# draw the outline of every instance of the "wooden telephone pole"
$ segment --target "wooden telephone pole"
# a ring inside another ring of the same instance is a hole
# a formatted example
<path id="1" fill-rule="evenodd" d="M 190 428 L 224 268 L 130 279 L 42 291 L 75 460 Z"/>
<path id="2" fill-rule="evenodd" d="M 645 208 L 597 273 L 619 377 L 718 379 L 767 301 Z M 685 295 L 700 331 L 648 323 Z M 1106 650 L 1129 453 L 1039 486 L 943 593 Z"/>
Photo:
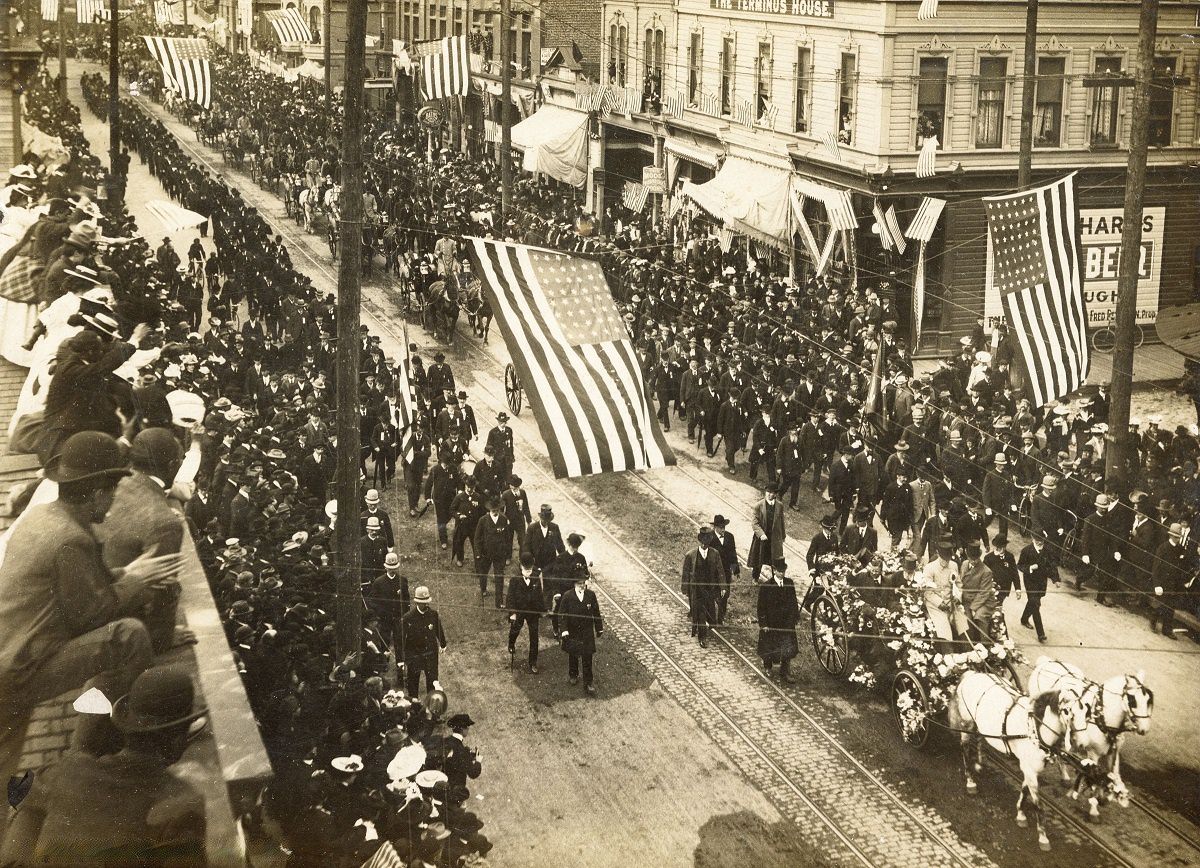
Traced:
<path id="1" fill-rule="evenodd" d="M 337 558 L 337 647 L 340 660 L 360 650 L 362 609 L 360 532 L 359 381 L 360 346 L 359 342 L 363 208 L 363 156 L 365 53 L 367 0 L 349 0 L 347 11 L 347 37 L 345 50 L 344 107 L 341 147 L 342 192 L 340 197 L 336 383 L 337 389 L 337 423 L 336 496 L 339 511 L 336 528 Z"/>
<path id="2" fill-rule="evenodd" d="M 1114 329 L 1115 341 L 1112 358 L 1111 395 L 1106 452 L 1106 480 L 1124 490 L 1127 485 L 1125 474 L 1134 361 L 1134 339 L 1142 232 L 1142 217 L 1147 165 L 1150 97 L 1155 75 L 1155 48 L 1159 0 L 1141 0 L 1137 69 L 1134 86 L 1127 175 L 1126 181 Z"/>
<path id="3" fill-rule="evenodd" d="M 501 145 L 500 150 L 502 194 L 502 214 L 506 218 L 511 208 L 512 193 L 511 128 L 511 94 L 512 72 L 510 57 L 512 43 L 511 22 L 511 0 L 500 0 L 501 19 L 500 34 L 501 86 Z"/>
<path id="4" fill-rule="evenodd" d="M 1020 129 L 1020 149 L 1017 186 L 1019 191 L 1031 187 L 1032 163 L 1033 131 L 1037 80 L 1037 39 L 1039 0 L 1027 0 L 1027 9 L 1023 64 L 1023 78 Z"/>

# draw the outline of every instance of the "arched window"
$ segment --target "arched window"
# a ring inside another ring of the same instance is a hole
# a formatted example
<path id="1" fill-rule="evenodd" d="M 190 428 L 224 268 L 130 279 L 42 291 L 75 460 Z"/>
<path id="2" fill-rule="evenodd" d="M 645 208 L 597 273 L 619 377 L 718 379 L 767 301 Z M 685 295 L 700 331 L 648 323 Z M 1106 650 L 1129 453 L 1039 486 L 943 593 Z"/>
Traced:
<path id="1" fill-rule="evenodd" d="M 319 7 L 314 6 L 309 8 L 309 28 L 314 36 L 314 40 L 317 44 L 321 42 L 322 18 L 322 13 Z"/>

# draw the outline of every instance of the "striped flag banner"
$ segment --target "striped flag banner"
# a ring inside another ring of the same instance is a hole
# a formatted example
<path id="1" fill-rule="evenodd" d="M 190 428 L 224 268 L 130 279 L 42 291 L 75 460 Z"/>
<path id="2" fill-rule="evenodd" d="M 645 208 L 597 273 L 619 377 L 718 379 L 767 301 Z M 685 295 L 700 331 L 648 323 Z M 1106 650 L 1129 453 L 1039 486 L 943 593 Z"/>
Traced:
<path id="1" fill-rule="evenodd" d="M 106 7 L 105 0 L 76 0 L 76 8 L 77 24 L 90 24 L 102 20 L 109 20 L 109 11 Z"/>
<path id="2" fill-rule="evenodd" d="M 721 117 L 721 103 L 719 98 L 715 95 L 706 92 L 701 94 L 700 108 L 703 113 L 715 117 Z"/>
<path id="3" fill-rule="evenodd" d="M 624 99 L 622 90 L 615 86 L 605 86 L 603 90 L 603 96 L 600 109 L 601 115 L 605 117 L 622 108 Z"/>
<path id="4" fill-rule="evenodd" d="M 722 226 L 717 231 L 718 242 L 723 254 L 728 254 L 733 247 L 734 232 L 729 228 Z"/>
<path id="5" fill-rule="evenodd" d="M 155 21 L 160 25 L 168 25 L 173 24 L 180 25 L 184 24 L 184 12 L 183 7 L 185 0 L 155 0 L 154 5 Z"/>
<path id="6" fill-rule="evenodd" d="M 918 20 L 930 20 L 937 17 L 939 0 L 922 0 L 917 15 Z"/>
<path id="7" fill-rule="evenodd" d="M 926 241 L 919 241 L 918 253 L 913 282 L 912 307 L 913 334 L 920 336 L 921 330 L 926 284 Z"/>
<path id="8" fill-rule="evenodd" d="M 821 135 L 821 140 L 826 150 L 836 161 L 841 162 L 842 156 L 837 138 L 836 132 L 826 132 Z"/>
<path id="9" fill-rule="evenodd" d="M 481 239 L 469 239 L 469 251 L 533 409 L 557 478 L 675 465 L 675 456 L 666 442 L 650 404 L 636 353 L 608 288 L 600 263 L 554 251 Z"/>
<path id="10" fill-rule="evenodd" d="M 832 229 L 840 231 L 854 231 L 858 225 L 858 219 L 855 214 L 851 194 L 845 190 L 835 190 L 824 197 L 824 203 L 826 208 L 827 218 Z"/>
<path id="11" fill-rule="evenodd" d="M 313 36 L 311 32 L 297 8 L 291 7 L 284 10 L 269 10 L 264 12 L 264 16 L 271 24 L 281 44 L 300 43 L 308 44 L 312 42 Z"/>
<path id="12" fill-rule="evenodd" d="M 898 253 L 903 255 L 907 249 L 907 245 L 900 227 L 897 214 L 894 205 L 888 208 L 885 214 L 885 226 L 891 237 L 892 242 L 895 246 Z"/>
<path id="13" fill-rule="evenodd" d="M 401 441 L 400 454 L 405 463 L 411 463 L 414 456 L 413 432 L 418 420 L 418 410 L 412 374 L 411 362 L 406 333 L 405 352 L 396 370 L 396 380 L 395 423 L 400 433 Z"/>
<path id="14" fill-rule="evenodd" d="M 946 205 L 946 200 L 930 197 L 923 197 L 921 204 L 905 232 L 905 237 L 920 242 L 927 242 L 931 240 L 941 215 Z"/>
<path id="15" fill-rule="evenodd" d="M 767 126 L 771 129 L 774 130 L 780 110 L 779 106 L 768 100 L 764 105 L 763 111 L 758 120 L 759 125 Z"/>
<path id="16" fill-rule="evenodd" d="M 1074 193 L 1074 173 L 1041 188 L 983 199 L 988 219 L 988 261 L 991 284 L 1000 295 L 1005 316 L 1021 352 L 1035 406 L 1042 406 L 1076 390 L 1086 379 L 1090 364 L 1080 266 L 1079 209 Z"/>
<path id="17" fill-rule="evenodd" d="M 197 38 L 178 38 L 154 36 L 143 36 L 152 56 L 162 67 L 165 85 L 175 88 L 185 99 L 195 102 L 206 109 L 211 108 L 212 92 L 212 72 L 210 62 L 210 48 L 205 40 Z"/>
<path id="18" fill-rule="evenodd" d="M 442 38 L 437 52 L 422 57 L 422 90 L 426 99 L 439 99 L 453 95 L 464 96 L 469 95 L 470 85 L 470 67 L 467 37 L 463 35 Z"/>
<path id="19" fill-rule="evenodd" d="M 648 197 L 649 191 L 647 187 L 640 183 L 632 181 L 626 181 L 623 186 L 622 199 L 624 206 L 628 209 L 638 213 L 643 212 Z"/>
<path id="20" fill-rule="evenodd" d="M 872 212 L 873 218 L 878 229 L 878 233 L 881 244 L 886 251 L 892 251 L 894 246 L 890 232 L 888 228 L 885 214 L 877 198 L 873 203 L 872 208 Z"/>
<path id="21" fill-rule="evenodd" d="M 398 855 L 393 845 L 390 841 L 385 841 L 370 859 L 361 866 L 361 868 L 404 868 L 404 863 Z"/>
<path id="22" fill-rule="evenodd" d="M 59 0 L 41 0 L 41 16 L 44 22 L 57 22 L 59 14 Z"/>
<path id="23" fill-rule="evenodd" d="M 753 127 L 753 106 L 749 100 L 743 99 L 736 104 L 734 118 L 736 122 L 744 126 L 749 127 Z"/>
<path id="24" fill-rule="evenodd" d="M 580 82 L 577 86 L 575 94 L 575 100 L 576 108 L 584 110 L 589 110 L 592 94 L 595 88 L 584 83 Z"/>
<path id="25" fill-rule="evenodd" d="M 680 92 L 677 91 L 664 97 L 663 102 L 663 106 L 667 113 L 674 117 L 679 118 L 683 117 L 686 107 L 686 97 Z"/>
<path id="26" fill-rule="evenodd" d="M 641 113 L 643 109 L 644 94 L 641 88 L 627 87 L 624 90 L 622 109 L 622 113 L 628 117 L 635 113 Z"/>
<path id="27" fill-rule="evenodd" d="M 606 103 L 606 85 L 599 85 L 589 90 L 587 108 L 590 111 L 599 112 L 603 111 Z"/>
<path id="28" fill-rule="evenodd" d="M 931 136 L 924 139 L 917 162 L 916 173 L 916 178 L 926 178 L 933 177 L 936 173 L 936 155 L 940 143 L 936 136 Z"/>

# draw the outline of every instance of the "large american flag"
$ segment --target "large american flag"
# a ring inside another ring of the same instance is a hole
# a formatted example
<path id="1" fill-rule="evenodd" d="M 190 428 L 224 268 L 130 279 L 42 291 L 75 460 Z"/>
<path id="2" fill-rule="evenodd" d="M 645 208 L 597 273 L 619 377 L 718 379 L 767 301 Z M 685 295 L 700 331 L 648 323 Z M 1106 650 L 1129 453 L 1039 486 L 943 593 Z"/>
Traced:
<path id="1" fill-rule="evenodd" d="M 472 239 L 469 251 L 506 340 L 509 351 L 535 414 L 557 478 L 570 477 L 613 471 L 643 469 L 675 464 L 675 457 L 666 442 L 649 403 L 638 360 L 598 263 L 557 252 L 518 244 Z"/>
<path id="2" fill-rule="evenodd" d="M 109 10 L 105 0 L 77 0 L 76 5 L 77 23 L 82 24 L 89 24 L 104 20 L 110 20 Z"/>
<path id="3" fill-rule="evenodd" d="M 197 103 L 207 110 L 211 107 L 212 89 L 212 75 L 210 61 L 210 51 L 207 41 L 196 38 L 177 38 L 154 36 L 143 36 L 152 55 L 162 68 L 165 85 L 178 91 L 184 98 Z"/>
<path id="4" fill-rule="evenodd" d="M 987 210 L 992 283 L 1001 296 L 1004 313 L 1024 359 L 1033 400 L 1038 407 L 1074 391 L 1085 381 L 1089 367 L 1085 306 L 1082 291 L 1079 249 L 1079 209 L 1073 190 L 1074 173 L 1039 189 L 983 199 Z"/>
<path id="5" fill-rule="evenodd" d="M 469 54 L 466 35 L 441 38 L 438 52 L 422 56 L 422 89 L 426 99 L 438 99 L 452 95 L 467 96 L 470 91 L 470 71 Z"/>
<path id="6" fill-rule="evenodd" d="M 59 0 L 41 0 L 41 16 L 44 22 L 57 22 L 59 14 Z"/>
<path id="7" fill-rule="evenodd" d="M 313 40 L 313 35 L 298 10 L 292 7 L 282 10 L 269 10 L 264 12 L 264 16 L 271 24 L 281 44 L 310 44 Z"/>
<path id="8" fill-rule="evenodd" d="M 400 433 L 401 441 L 400 454 L 405 462 L 411 462 L 414 456 L 413 433 L 417 422 L 418 410 L 413 383 L 411 360 L 406 339 L 404 355 L 396 369 L 395 402 L 395 424 Z"/>

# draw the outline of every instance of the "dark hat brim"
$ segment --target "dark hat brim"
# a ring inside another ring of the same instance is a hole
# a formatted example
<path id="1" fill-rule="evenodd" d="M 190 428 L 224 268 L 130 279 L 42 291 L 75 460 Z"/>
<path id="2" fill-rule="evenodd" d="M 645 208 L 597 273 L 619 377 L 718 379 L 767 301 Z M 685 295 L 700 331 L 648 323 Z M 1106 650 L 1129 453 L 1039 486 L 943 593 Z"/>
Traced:
<path id="1" fill-rule="evenodd" d="M 172 720 L 160 721 L 149 719 L 132 711 L 129 707 L 128 696 L 123 696 L 114 704 L 111 716 L 114 726 L 124 733 L 141 733 L 158 732 L 185 725 L 207 714 L 207 709 L 200 697 L 194 697 L 192 710 L 186 715 Z"/>

